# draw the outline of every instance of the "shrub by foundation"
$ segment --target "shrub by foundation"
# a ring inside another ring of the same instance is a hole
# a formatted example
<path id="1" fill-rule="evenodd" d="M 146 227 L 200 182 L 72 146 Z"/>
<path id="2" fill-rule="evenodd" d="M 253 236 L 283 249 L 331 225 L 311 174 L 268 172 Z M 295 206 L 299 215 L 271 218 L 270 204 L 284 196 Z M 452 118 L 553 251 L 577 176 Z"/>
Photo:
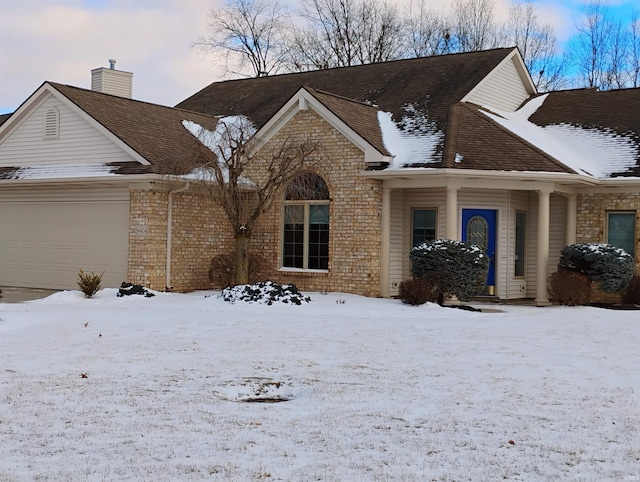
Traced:
<path id="1" fill-rule="evenodd" d="M 209 280 L 217 287 L 228 287 L 234 285 L 235 275 L 235 253 L 226 253 L 215 256 L 211 261 L 208 273 Z M 263 257 L 255 254 L 249 254 L 249 282 L 251 283 L 264 280 L 265 276 L 265 269 L 266 263 Z"/>
<path id="2" fill-rule="evenodd" d="M 413 278 L 401 282 L 399 286 L 399 292 L 400 298 L 404 303 L 412 305 L 421 305 L 427 302 L 437 302 L 438 295 L 432 284 L 428 283 L 425 279 Z"/>
<path id="3" fill-rule="evenodd" d="M 96 274 L 93 272 L 87 273 L 80 269 L 78 273 L 78 277 L 77 284 L 79 288 L 84 294 L 87 298 L 91 298 L 99 291 L 101 287 L 101 283 L 104 272 L 100 274 Z"/>
<path id="4" fill-rule="evenodd" d="M 569 306 L 585 305 L 589 303 L 591 291 L 591 280 L 584 274 L 572 271 L 559 271 L 549 275 L 548 291 L 551 299 L 555 300 L 562 305 Z"/>
<path id="5" fill-rule="evenodd" d="M 627 304 L 640 305 L 640 277 L 634 276 L 625 290 L 622 295 L 622 303 Z"/>

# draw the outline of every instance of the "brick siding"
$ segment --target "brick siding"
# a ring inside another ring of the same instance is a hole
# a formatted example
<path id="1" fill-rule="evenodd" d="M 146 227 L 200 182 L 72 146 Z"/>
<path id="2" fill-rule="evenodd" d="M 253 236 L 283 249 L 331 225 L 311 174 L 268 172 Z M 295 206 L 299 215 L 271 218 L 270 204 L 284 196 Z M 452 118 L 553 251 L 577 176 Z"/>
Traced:
<path id="1" fill-rule="evenodd" d="M 380 296 L 380 269 L 382 188 L 380 181 L 362 178 L 357 175 L 365 168 L 363 153 L 312 110 L 300 112 L 262 148 L 266 156 L 289 137 L 306 137 L 319 140 L 323 162 L 313 166 L 314 171 L 324 179 L 330 191 L 330 256 L 328 273 L 281 270 L 282 216 L 283 200 L 281 195 L 268 212 L 262 215 L 255 228 L 250 244 L 250 252 L 260 255 L 266 262 L 266 277 L 281 283 L 294 283 L 301 289 L 307 291 L 339 291 L 371 296 Z M 184 291 L 213 288 L 208 279 L 208 267 L 213 256 L 234 251 L 233 233 L 220 207 L 213 204 L 209 196 L 195 187 L 173 195 L 173 223 L 171 283 L 175 291 Z M 129 248 L 129 281 L 160 290 L 165 290 L 166 234 L 168 187 L 154 185 L 146 189 L 131 189 Z"/>

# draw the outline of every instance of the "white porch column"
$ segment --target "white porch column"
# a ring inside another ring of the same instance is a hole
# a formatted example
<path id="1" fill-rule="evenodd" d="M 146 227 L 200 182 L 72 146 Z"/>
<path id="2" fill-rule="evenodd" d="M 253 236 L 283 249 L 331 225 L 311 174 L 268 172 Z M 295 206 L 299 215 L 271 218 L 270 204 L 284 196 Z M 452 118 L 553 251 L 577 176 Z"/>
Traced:
<path id="1" fill-rule="evenodd" d="M 381 286 L 381 294 L 384 298 L 388 298 L 390 295 L 390 265 L 390 252 L 391 222 L 390 218 L 391 214 L 391 189 L 387 187 L 383 187 L 382 208 L 382 228 L 381 259 L 381 276 L 380 280 Z"/>
<path id="2" fill-rule="evenodd" d="M 576 244 L 577 218 L 577 194 L 567 194 L 567 209 L 566 228 L 565 241 L 566 245 Z"/>
<path id="3" fill-rule="evenodd" d="M 447 186 L 446 205 L 446 238 L 450 240 L 458 240 L 458 207 L 457 192 L 460 187 L 452 186 Z"/>
<path id="4" fill-rule="evenodd" d="M 536 297 L 535 301 L 538 306 L 547 306 L 551 304 L 548 299 L 547 286 L 549 254 L 550 214 L 550 191 L 542 190 L 538 192 L 538 220 L 537 253 L 536 288 Z"/>

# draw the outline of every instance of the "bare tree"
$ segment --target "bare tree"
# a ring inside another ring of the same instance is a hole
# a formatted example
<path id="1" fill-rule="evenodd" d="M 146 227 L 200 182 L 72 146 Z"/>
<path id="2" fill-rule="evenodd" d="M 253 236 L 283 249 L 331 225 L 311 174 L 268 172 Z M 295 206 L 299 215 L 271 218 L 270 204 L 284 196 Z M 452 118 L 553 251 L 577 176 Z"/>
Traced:
<path id="1" fill-rule="evenodd" d="M 398 11 L 393 5 L 380 0 L 305 0 L 300 15 L 303 25 L 292 28 L 292 34 L 287 43 L 289 68 L 294 71 L 299 71 L 356 65 L 374 62 L 380 62 L 400 58 L 402 54 L 402 24 Z"/>
<path id="2" fill-rule="evenodd" d="M 499 28 L 494 19 L 495 0 L 454 0 L 452 5 L 451 16 L 456 44 L 456 51 L 463 52 L 477 51 L 496 47 L 499 43 Z"/>
<path id="3" fill-rule="evenodd" d="M 509 45 L 516 45 L 519 49 L 525 63 L 531 75 L 536 88 L 540 91 L 547 91 L 562 87 L 566 82 L 566 59 L 560 52 L 558 41 L 551 25 L 547 24 L 540 25 L 533 1 L 529 0 L 522 2 L 514 0 L 509 9 L 509 15 L 504 27 L 504 44 Z"/>
<path id="4" fill-rule="evenodd" d="M 632 13 L 630 30 L 630 34 L 628 54 L 628 60 L 630 84 L 633 87 L 640 87 L 640 10 L 634 10 Z"/>
<path id="5" fill-rule="evenodd" d="M 405 50 L 407 55 L 411 57 L 421 57 L 445 54 L 451 52 L 451 27 L 447 18 L 440 12 L 431 8 L 427 5 L 426 0 L 419 0 L 417 3 L 412 0 L 407 8 L 404 21 L 406 44 Z"/>
<path id="6" fill-rule="evenodd" d="M 251 68 L 254 76 L 266 75 L 277 71 L 282 62 L 282 35 L 285 24 L 286 11 L 279 0 L 225 0 L 225 6 L 218 9 L 212 9 L 208 15 L 208 26 L 210 33 L 207 37 L 200 37 L 192 45 L 205 53 L 221 54 L 225 59 L 228 71 L 236 72 L 229 66 L 230 62 L 235 63 L 242 69 L 248 64 Z"/>
<path id="7" fill-rule="evenodd" d="M 245 116 L 221 118 L 214 131 L 207 130 L 196 124 L 186 123 L 185 127 L 202 142 L 201 165 L 193 171 L 195 176 L 202 181 L 207 188 L 213 201 L 222 208 L 235 236 L 235 284 L 244 284 L 248 283 L 249 265 L 249 244 L 256 224 L 261 216 L 272 207 L 274 201 L 289 183 L 300 176 L 305 170 L 317 165 L 320 159 L 319 142 L 305 138 L 288 138 L 278 144 L 270 144 L 267 148 L 254 136 L 255 132 L 253 125 Z"/>
<path id="8" fill-rule="evenodd" d="M 578 70 L 580 85 L 590 88 L 595 87 L 601 88 L 607 84 L 605 78 L 608 68 L 608 53 L 612 47 L 612 24 L 609 18 L 608 8 L 603 0 L 591 0 L 583 6 L 583 15 L 581 19 L 576 25 L 578 34 L 570 40 L 571 57 Z"/>

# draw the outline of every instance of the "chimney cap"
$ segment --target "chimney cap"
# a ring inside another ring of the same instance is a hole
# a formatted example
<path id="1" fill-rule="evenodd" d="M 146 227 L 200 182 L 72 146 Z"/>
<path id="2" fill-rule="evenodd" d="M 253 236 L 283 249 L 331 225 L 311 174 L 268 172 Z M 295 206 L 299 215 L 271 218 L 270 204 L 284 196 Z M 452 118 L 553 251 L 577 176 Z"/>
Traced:
<path id="1" fill-rule="evenodd" d="M 109 59 L 108 61 L 110 65 L 110 69 L 113 70 L 115 69 L 116 59 Z"/>

